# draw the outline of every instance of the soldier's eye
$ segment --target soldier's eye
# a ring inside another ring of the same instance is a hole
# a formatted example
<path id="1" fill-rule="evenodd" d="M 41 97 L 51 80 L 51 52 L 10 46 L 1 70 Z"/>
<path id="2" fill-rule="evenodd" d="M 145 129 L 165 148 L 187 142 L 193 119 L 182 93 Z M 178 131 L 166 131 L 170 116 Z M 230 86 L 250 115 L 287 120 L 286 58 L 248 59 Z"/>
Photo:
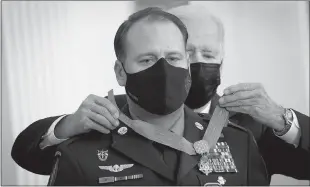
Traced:
<path id="1" fill-rule="evenodd" d="M 170 62 L 172 62 L 172 63 L 177 61 L 180 60 L 179 58 L 175 57 L 169 57 L 166 59 Z"/>
<path id="2" fill-rule="evenodd" d="M 147 64 L 151 63 L 155 60 L 151 59 L 143 59 L 139 61 L 140 63 Z"/>

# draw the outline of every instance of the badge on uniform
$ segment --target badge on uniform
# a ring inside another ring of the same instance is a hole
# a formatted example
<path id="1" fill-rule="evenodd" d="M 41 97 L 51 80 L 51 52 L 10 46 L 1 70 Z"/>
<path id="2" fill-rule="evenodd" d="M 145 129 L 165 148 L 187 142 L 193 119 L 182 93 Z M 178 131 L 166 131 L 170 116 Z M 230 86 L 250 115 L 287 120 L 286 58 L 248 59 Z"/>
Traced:
<path id="1" fill-rule="evenodd" d="M 131 168 L 131 167 L 135 165 L 133 164 L 126 164 L 118 165 L 116 164 L 112 166 L 99 166 L 99 168 L 103 170 L 107 170 L 111 172 L 120 172 L 124 170 L 125 169 Z"/>
<path id="2" fill-rule="evenodd" d="M 118 129 L 118 134 L 122 135 L 126 134 L 128 130 L 127 127 L 122 127 Z"/>
<path id="3" fill-rule="evenodd" d="M 108 157 L 108 150 L 97 150 L 97 155 L 100 161 L 106 161 Z"/>
<path id="4" fill-rule="evenodd" d="M 211 186 L 221 186 L 225 184 L 226 182 L 226 180 L 221 176 L 219 176 L 217 182 L 218 183 L 214 182 L 209 183 L 209 182 L 204 184 L 204 187 Z"/>
<path id="5" fill-rule="evenodd" d="M 201 158 L 198 164 L 199 168 L 199 170 L 203 173 L 207 175 L 210 173 L 223 173 L 227 172 L 232 173 L 236 173 L 237 169 L 231 154 L 228 144 L 225 142 L 218 142 L 214 148 L 209 150 L 209 152 L 202 154 Z"/>
<path id="6" fill-rule="evenodd" d="M 203 124 L 202 126 L 199 122 L 195 122 L 195 126 L 200 130 L 203 130 L 204 129 Z"/>
<path id="7" fill-rule="evenodd" d="M 143 174 L 134 174 L 136 175 L 125 176 L 113 177 L 115 176 L 105 177 L 100 177 L 98 180 L 98 181 L 100 184 L 107 183 L 111 183 L 119 181 L 128 180 L 132 180 L 139 179 L 143 178 Z"/>

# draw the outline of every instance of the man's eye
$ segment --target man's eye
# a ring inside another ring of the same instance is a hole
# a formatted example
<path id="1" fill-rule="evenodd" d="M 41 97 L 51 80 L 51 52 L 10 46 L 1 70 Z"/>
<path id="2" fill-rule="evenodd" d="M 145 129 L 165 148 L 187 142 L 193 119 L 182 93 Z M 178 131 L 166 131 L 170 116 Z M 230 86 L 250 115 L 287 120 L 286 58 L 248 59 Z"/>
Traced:
<path id="1" fill-rule="evenodd" d="M 145 59 L 141 60 L 138 62 L 143 63 L 148 64 L 153 62 L 153 60 L 151 59 Z"/>
<path id="2" fill-rule="evenodd" d="M 166 59 L 170 62 L 175 62 L 181 59 L 178 58 L 176 57 L 169 57 Z"/>
<path id="3" fill-rule="evenodd" d="M 207 59 L 214 59 L 214 56 L 206 54 L 204 54 L 203 57 Z"/>

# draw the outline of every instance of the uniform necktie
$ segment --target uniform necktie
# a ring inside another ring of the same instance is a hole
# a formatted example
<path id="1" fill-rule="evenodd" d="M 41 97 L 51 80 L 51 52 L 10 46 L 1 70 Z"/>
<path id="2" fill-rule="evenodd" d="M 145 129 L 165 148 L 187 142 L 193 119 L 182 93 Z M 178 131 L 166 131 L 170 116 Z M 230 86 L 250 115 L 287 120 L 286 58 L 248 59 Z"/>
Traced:
<path id="1" fill-rule="evenodd" d="M 154 142 L 153 144 L 155 148 L 157 148 L 161 155 L 165 164 L 170 168 L 175 175 L 176 177 L 176 169 L 178 165 L 178 156 L 177 151 L 169 147 L 167 147 L 161 144 Z"/>

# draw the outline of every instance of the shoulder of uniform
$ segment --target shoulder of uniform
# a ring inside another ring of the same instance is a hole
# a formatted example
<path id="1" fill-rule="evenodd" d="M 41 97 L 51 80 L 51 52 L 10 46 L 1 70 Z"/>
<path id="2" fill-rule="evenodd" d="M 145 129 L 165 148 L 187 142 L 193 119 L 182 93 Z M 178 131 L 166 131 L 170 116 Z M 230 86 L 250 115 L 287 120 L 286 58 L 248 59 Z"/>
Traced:
<path id="1" fill-rule="evenodd" d="M 73 137 L 72 137 L 68 139 L 60 144 L 59 145 L 58 147 L 61 148 L 69 146 L 70 144 L 75 142 L 79 140 L 81 137 L 82 136 L 75 136 Z"/>
<path id="2" fill-rule="evenodd" d="M 94 130 L 87 133 L 75 136 L 61 143 L 58 147 L 59 150 L 71 149 L 75 149 L 76 147 L 80 149 L 84 147 L 80 147 L 82 146 L 86 146 L 95 142 L 99 142 L 97 143 L 104 141 L 102 142 L 108 143 L 111 138 L 111 134 L 103 134 L 97 131 L 94 131 Z"/>
<path id="3" fill-rule="evenodd" d="M 245 128 L 230 121 L 229 120 L 227 127 L 228 127 L 238 130 L 248 133 L 249 133 L 249 130 Z"/>

